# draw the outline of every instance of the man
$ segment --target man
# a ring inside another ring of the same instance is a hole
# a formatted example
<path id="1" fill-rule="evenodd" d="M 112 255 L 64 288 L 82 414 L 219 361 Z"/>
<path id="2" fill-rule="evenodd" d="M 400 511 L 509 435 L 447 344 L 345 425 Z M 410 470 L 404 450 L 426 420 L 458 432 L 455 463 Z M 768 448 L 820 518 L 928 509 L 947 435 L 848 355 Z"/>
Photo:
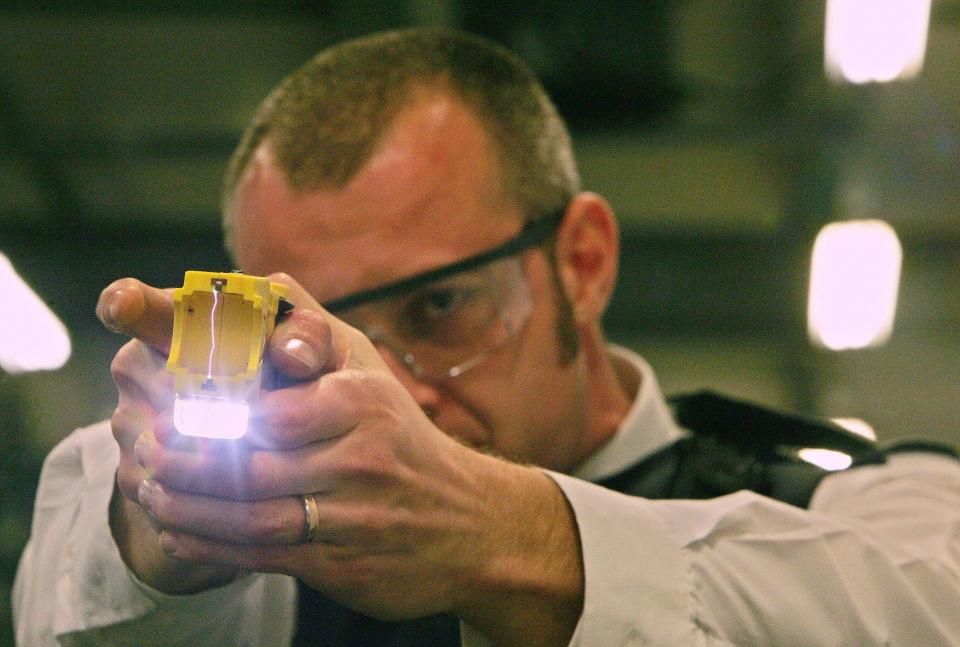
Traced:
<path id="1" fill-rule="evenodd" d="M 133 337 L 112 362 L 120 400 L 110 423 L 78 431 L 53 452 L 42 475 L 33 534 L 16 585 L 17 634 L 22 644 L 288 644 L 363 644 L 441 644 L 452 642 L 537 645 L 948 644 L 960 641 L 960 465 L 949 457 L 911 452 L 821 480 L 808 510 L 747 491 L 706 501 L 651 500 L 587 483 L 600 481 L 632 494 L 648 492 L 643 479 L 665 483 L 645 459 L 668 455 L 686 434 L 674 423 L 649 367 L 634 354 L 605 345 L 599 322 L 615 281 L 618 237 L 612 210 L 600 196 L 580 191 L 565 129 L 542 90 L 523 65 L 498 47 L 464 35 L 432 29 L 378 35 L 332 47 L 285 80 L 267 100 L 243 139 L 228 172 L 224 204 L 227 242 L 240 268 L 289 283 L 296 309 L 280 322 L 268 345 L 268 362 L 279 381 L 255 406 L 250 433 L 241 441 L 198 444 L 178 436 L 171 423 L 171 378 L 164 370 L 173 310 L 169 294 L 126 278 L 105 289 L 97 309 L 106 326 Z"/>

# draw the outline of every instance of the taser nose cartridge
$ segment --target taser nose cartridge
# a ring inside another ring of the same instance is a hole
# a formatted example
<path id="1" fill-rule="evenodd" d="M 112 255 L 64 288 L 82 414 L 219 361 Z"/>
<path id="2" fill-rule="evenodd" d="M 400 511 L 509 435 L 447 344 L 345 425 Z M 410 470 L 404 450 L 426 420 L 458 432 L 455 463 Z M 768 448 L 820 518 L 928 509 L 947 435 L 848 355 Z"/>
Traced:
<path id="1" fill-rule="evenodd" d="M 284 299 L 288 293 L 287 286 L 271 282 L 266 278 L 234 273 L 186 271 L 183 286 L 174 290 L 174 325 L 167 370 L 174 374 L 174 422 L 178 431 L 186 435 L 216 438 L 238 438 L 247 432 L 249 413 L 249 402 L 259 393 L 263 350 L 267 340 L 273 331 L 278 311 L 290 305 Z"/>

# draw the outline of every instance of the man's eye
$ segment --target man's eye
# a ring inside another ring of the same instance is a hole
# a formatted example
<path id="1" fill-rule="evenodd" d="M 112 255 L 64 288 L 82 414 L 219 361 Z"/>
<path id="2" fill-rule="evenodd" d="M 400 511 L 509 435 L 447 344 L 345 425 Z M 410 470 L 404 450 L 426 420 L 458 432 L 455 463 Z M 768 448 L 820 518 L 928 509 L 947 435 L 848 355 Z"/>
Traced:
<path id="1" fill-rule="evenodd" d="M 464 306 L 471 296 L 472 291 L 465 289 L 455 289 L 451 288 L 436 291 L 426 295 L 420 300 L 419 308 L 421 316 L 433 318 L 442 317 L 450 314 L 454 312 L 459 308 Z"/>

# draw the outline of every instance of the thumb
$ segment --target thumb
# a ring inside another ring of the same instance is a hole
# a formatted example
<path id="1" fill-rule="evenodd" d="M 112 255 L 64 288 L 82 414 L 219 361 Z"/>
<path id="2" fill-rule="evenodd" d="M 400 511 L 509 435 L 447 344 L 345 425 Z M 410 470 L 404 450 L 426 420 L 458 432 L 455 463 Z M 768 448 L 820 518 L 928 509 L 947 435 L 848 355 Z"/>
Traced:
<path id="1" fill-rule="evenodd" d="M 173 323 L 173 308 L 172 291 L 152 287 L 132 278 L 124 278 L 113 282 L 101 292 L 96 308 L 96 315 L 108 329 L 138 339 L 165 354 L 169 353 Z"/>
<path id="2" fill-rule="evenodd" d="M 344 368 L 374 369 L 388 371 L 379 353 L 370 341 L 359 331 L 329 313 L 301 286 L 287 274 L 272 274 L 269 280 L 287 285 L 290 291 L 288 298 L 297 307 L 278 324 L 267 346 L 272 363 L 289 377 L 299 380 L 309 379 L 323 373 Z"/>

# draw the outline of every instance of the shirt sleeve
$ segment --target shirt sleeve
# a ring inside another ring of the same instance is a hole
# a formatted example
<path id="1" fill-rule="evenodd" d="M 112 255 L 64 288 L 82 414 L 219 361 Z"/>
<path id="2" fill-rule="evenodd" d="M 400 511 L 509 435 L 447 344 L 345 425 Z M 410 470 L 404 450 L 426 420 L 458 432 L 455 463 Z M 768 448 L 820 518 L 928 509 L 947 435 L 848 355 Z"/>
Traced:
<path id="1" fill-rule="evenodd" d="M 30 539 L 20 561 L 12 595 L 17 644 L 36 646 L 71 645 L 154 645 L 189 644 L 197 647 L 231 645 L 289 645 L 293 630 L 296 587 L 291 577 L 261 574 L 244 577 L 228 585 L 193 595 L 164 595 L 137 580 L 123 562 L 109 528 L 108 513 L 120 453 L 105 422 L 92 427 L 75 431 L 52 451 L 44 463 L 37 494 Z"/>
<path id="2" fill-rule="evenodd" d="M 669 644 L 674 645 L 960 645 L 960 483 L 960 462 L 935 454 L 904 454 L 891 457 L 886 465 L 861 467 L 826 477 L 816 492 L 808 511 L 746 491 L 707 501 L 668 500 L 656 501 L 627 496 L 566 476 L 551 473 L 574 509 L 582 544 L 585 578 L 584 610 L 571 642 L 572 646 Z"/>

